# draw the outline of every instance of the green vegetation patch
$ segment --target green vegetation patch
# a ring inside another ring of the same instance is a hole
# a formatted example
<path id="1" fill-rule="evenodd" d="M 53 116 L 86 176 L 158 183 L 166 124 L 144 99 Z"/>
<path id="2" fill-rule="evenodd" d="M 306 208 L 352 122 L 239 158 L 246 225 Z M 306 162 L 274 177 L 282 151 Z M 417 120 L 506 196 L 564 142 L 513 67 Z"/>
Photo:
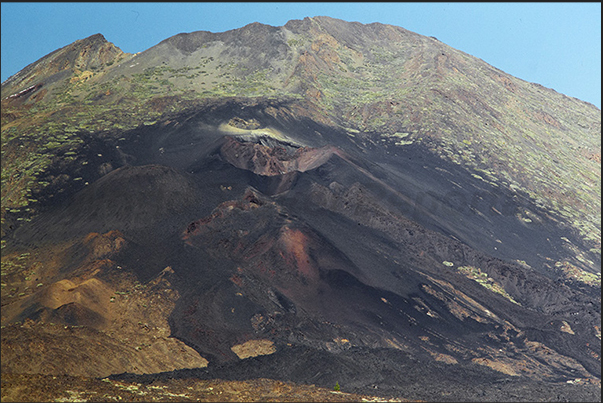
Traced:
<path id="1" fill-rule="evenodd" d="M 484 287 L 491 291 L 501 295 L 510 301 L 515 304 L 521 305 L 511 297 L 502 286 L 489 277 L 487 273 L 481 271 L 479 268 L 471 266 L 460 266 L 456 269 L 470 279 L 475 281 Z"/>
<path id="2" fill-rule="evenodd" d="M 560 261 L 555 263 L 555 267 L 566 280 L 579 282 L 587 285 L 601 288 L 601 273 L 589 273 L 566 261 Z"/>

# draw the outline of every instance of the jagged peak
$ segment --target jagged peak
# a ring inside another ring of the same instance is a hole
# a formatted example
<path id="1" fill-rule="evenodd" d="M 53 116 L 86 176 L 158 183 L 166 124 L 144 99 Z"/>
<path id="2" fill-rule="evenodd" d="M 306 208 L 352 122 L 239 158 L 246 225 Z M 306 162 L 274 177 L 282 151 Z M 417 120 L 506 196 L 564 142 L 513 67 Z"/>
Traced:
<path id="1" fill-rule="evenodd" d="M 91 42 L 101 42 L 105 43 L 108 42 L 104 36 L 104 35 L 100 33 L 96 33 L 85 38 L 77 40 L 70 45 L 66 46 L 71 46 L 77 44 Z"/>

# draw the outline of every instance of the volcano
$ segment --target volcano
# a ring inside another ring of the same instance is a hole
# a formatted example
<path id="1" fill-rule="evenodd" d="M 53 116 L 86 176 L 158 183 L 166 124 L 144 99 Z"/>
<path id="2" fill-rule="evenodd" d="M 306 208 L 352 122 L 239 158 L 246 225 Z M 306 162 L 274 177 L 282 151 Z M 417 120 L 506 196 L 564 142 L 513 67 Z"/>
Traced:
<path id="1" fill-rule="evenodd" d="M 256 23 L 225 33 L 198 32 L 176 35 L 137 55 L 125 54 L 99 34 L 59 49 L 2 83 L 2 375 L 76 376 L 151 386 L 158 382 L 197 380 L 246 381 L 265 379 L 331 388 L 336 384 L 347 392 L 398 399 L 512 401 L 600 401 L 600 110 L 592 105 L 511 76 L 436 40 L 391 25 L 351 23 L 326 17 L 290 21 L 281 28 Z"/>

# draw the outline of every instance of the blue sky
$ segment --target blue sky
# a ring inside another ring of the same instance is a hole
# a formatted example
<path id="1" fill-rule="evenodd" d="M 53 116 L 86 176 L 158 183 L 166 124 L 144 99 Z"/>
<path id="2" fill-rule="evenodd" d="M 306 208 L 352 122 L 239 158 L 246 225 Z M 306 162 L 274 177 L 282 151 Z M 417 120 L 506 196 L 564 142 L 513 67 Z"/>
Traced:
<path id="1" fill-rule="evenodd" d="M 169 37 L 182 32 L 205 31 L 220 32 L 241 27 L 255 21 L 275 26 L 283 26 L 288 20 L 321 15 L 364 23 L 378 22 L 400 26 L 423 35 L 436 37 L 444 43 L 477 57 L 498 68 L 521 79 L 538 83 L 562 93 L 590 102 L 601 108 L 601 3 L 404 3 L 328 3 L 322 2 L 302 3 L 38 3 L 2 2 L 1 7 L 1 82 L 34 61 L 59 48 L 96 33 L 102 33 L 106 39 L 126 52 L 133 53 L 143 51 Z"/>

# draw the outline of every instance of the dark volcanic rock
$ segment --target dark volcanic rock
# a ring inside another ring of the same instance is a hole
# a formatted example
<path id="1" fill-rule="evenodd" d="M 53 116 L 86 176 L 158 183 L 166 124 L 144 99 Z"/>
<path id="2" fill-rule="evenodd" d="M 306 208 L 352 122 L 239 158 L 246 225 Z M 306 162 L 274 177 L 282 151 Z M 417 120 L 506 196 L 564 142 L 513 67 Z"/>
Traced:
<path id="1" fill-rule="evenodd" d="M 229 138 L 221 148 L 221 153 L 227 162 L 239 168 L 249 170 L 259 175 L 268 176 L 275 176 L 293 172 L 303 172 L 317 168 L 326 162 L 333 154 L 337 152 L 336 148 L 327 146 L 320 149 L 308 148 L 298 148 L 292 153 L 288 153 L 286 148 L 280 146 L 270 147 L 259 144 L 255 144 L 247 142 L 242 143 Z"/>
<path id="2" fill-rule="evenodd" d="M 59 241 L 77 237 L 93 232 L 104 232 L 115 229 L 120 230 L 133 239 L 156 239 L 157 226 L 161 225 L 161 230 L 169 231 L 169 222 L 173 220 L 184 220 L 181 216 L 194 209 L 199 204 L 203 204 L 203 197 L 190 178 L 169 167 L 157 165 L 125 166 L 105 175 L 100 179 L 77 193 L 67 205 L 58 207 L 44 218 L 35 221 L 20 229 L 18 237 L 39 241 Z"/>

